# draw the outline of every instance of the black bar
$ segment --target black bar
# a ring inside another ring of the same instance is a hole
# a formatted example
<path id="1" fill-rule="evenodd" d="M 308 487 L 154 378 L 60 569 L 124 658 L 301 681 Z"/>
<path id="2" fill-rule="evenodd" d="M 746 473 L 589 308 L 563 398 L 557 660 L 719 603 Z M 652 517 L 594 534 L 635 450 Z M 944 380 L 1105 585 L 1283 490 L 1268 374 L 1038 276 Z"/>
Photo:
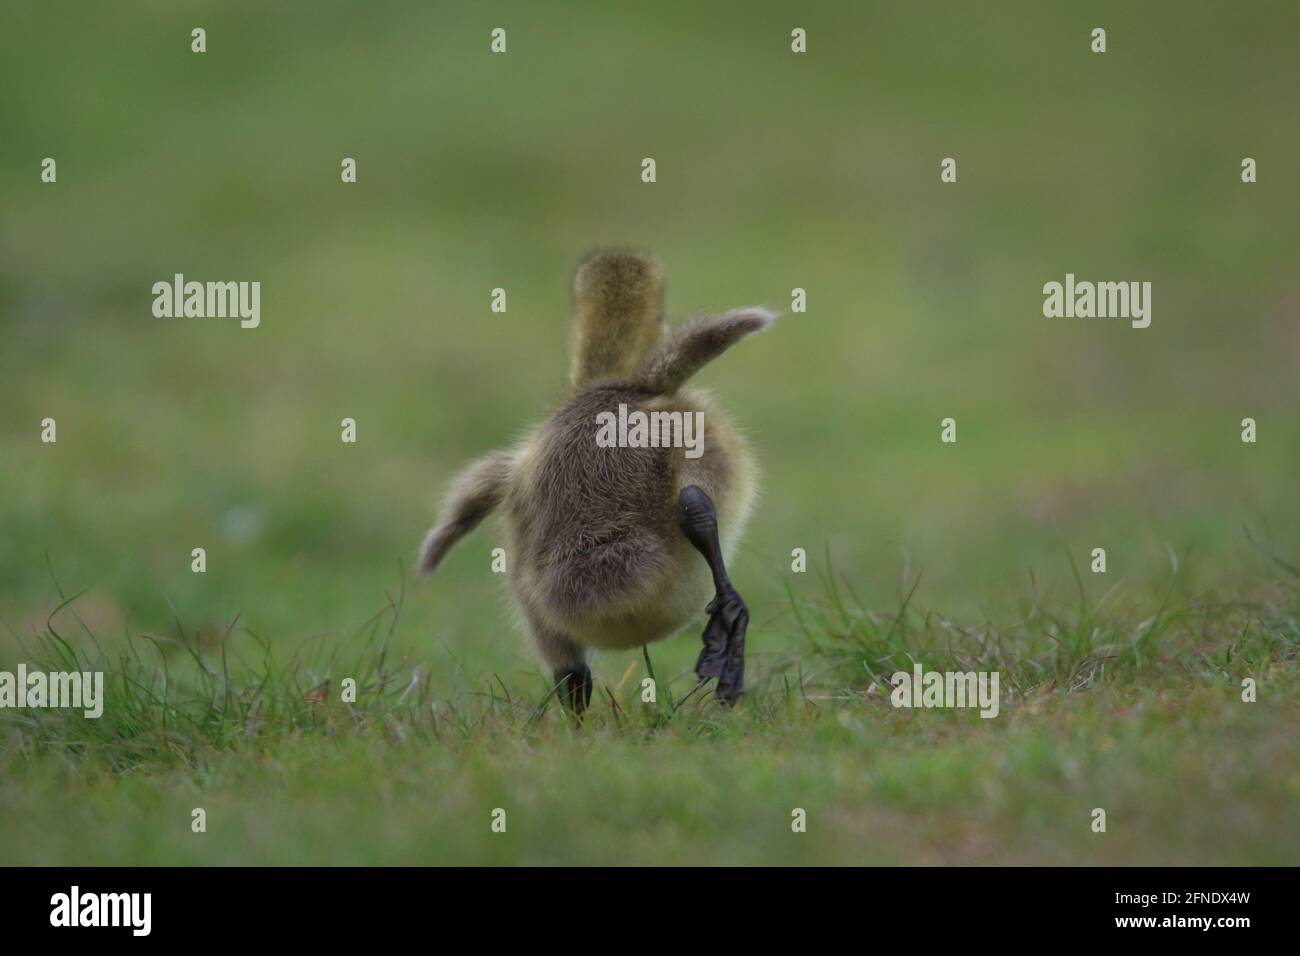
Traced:
<path id="1" fill-rule="evenodd" d="M 891 939 L 993 941 L 1019 938 L 1066 939 L 1206 939 L 1231 943 L 1253 933 L 1280 934 L 1293 922 L 1296 871 L 1284 868 L 1008 868 L 783 870 L 779 869 L 715 870 L 631 868 L 617 870 L 357 868 L 32 868 L 0 870 L 0 911 L 6 945 L 37 937 L 52 941 L 76 932 L 80 942 L 156 940 L 189 944 L 271 942 L 373 945 L 390 935 L 417 933 L 450 945 L 438 932 L 468 933 L 495 947 L 509 938 L 545 946 L 558 921 L 581 920 L 586 945 L 619 940 L 689 939 L 697 929 L 707 939 L 719 932 L 718 916 L 727 911 L 728 935 L 740 929 L 751 943 L 782 927 L 803 937 L 876 945 Z M 108 901 L 120 913 L 119 926 L 53 926 L 70 908 L 74 885 L 84 914 L 99 910 L 102 894 L 149 894 L 148 934 L 137 936 L 130 917 L 143 929 L 143 895 L 129 911 L 120 896 Z M 67 898 L 68 908 L 58 914 L 59 894 Z M 595 927 L 607 918 L 609 936 Z M 1188 924 L 1208 918 L 1210 926 Z"/>

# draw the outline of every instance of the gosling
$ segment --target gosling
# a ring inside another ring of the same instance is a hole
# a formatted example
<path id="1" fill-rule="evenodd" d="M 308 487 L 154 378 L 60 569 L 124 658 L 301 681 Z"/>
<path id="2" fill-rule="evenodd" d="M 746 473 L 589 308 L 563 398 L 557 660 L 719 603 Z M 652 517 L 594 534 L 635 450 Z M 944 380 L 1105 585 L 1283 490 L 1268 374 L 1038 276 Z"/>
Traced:
<path id="1" fill-rule="evenodd" d="M 707 394 L 684 386 L 691 376 L 741 338 L 769 327 L 778 316 L 758 306 L 692 319 L 670 331 L 664 319 L 664 277 L 654 259 L 622 251 L 594 253 L 581 264 L 574 278 L 570 338 L 571 399 L 514 447 L 474 461 L 451 482 L 439 519 L 423 540 L 419 564 L 422 575 L 432 573 L 453 545 L 495 509 L 502 509 L 512 596 L 563 701 L 579 715 L 588 707 L 592 691 L 588 649 L 631 649 L 669 636 L 688 622 L 713 590 L 695 672 L 702 682 L 716 677 L 716 699 L 729 707 L 744 691 L 744 653 L 749 611 L 725 570 L 748 520 L 756 489 L 756 466 L 745 440 Z M 612 421 L 637 417 L 661 424 L 660 435 L 630 432 L 622 445 L 609 442 Z M 694 448 L 683 447 L 681 426 L 674 437 L 666 422 L 699 422 Z"/>

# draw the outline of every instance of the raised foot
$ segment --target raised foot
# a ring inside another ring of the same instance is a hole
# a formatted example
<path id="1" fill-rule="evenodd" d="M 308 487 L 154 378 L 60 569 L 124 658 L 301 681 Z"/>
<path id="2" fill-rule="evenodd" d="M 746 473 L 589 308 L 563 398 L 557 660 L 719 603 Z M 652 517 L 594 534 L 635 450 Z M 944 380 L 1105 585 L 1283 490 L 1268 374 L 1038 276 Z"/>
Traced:
<path id="1" fill-rule="evenodd" d="M 710 616 L 702 636 L 703 647 L 694 670 L 701 681 L 716 677 L 718 681 L 715 694 L 718 701 L 727 706 L 733 705 L 744 691 L 744 647 L 749 618 L 747 605 L 733 587 L 719 592 L 705 609 Z"/>

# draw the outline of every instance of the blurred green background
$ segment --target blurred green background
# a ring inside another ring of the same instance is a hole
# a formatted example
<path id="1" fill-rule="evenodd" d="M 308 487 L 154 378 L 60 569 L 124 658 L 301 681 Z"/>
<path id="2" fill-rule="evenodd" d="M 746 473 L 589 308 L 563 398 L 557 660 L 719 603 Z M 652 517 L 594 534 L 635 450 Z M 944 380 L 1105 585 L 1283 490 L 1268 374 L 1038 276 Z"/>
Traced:
<path id="1" fill-rule="evenodd" d="M 568 278 L 585 251 L 612 242 L 650 248 L 667 266 L 672 315 L 760 302 L 788 310 L 792 287 L 806 288 L 809 305 L 702 373 L 752 436 L 762 458 L 764 496 L 733 574 L 755 609 L 754 651 L 782 617 L 792 547 L 830 556 L 867 605 L 893 605 L 904 577 L 924 572 L 919 598 L 949 614 L 990 615 L 1029 589 L 1070 581 L 1064 550 L 1084 564 L 1092 547 L 1108 548 L 1110 580 L 1139 591 L 1163 580 L 1173 552 L 1191 551 L 1200 578 L 1222 594 L 1248 593 L 1266 565 L 1245 543 L 1243 525 L 1280 554 L 1298 552 L 1300 196 L 1296 183 L 1299 13 L 1294 4 L 523 4 L 221 2 L 185 4 L 7 4 L 0 36 L 0 613 L 20 635 L 40 629 L 56 598 L 46 557 L 94 630 L 166 628 L 172 602 L 189 629 L 215 635 L 233 617 L 273 642 L 353 630 L 398 590 L 444 483 L 466 459 L 502 445 L 564 397 Z M 489 525 L 458 548 L 435 579 L 408 594 L 400 640 L 418 657 L 450 647 L 466 667 L 537 678 L 489 565 L 497 530 Z M 1070 272 L 1082 279 L 1152 281 L 1153 325 L 1139 332 L 1122 320 L 1044 319 L 1041 286 Z M 260 280 L 262 324 L 153 318 L 151 284 L 179 272 L 194 280 Z M 681 637 L 662 652 L 686 668 L 696 641 Z M 957 419 L 959 443 L 939 443 L 939 421 Z M 508 53 L 489 53 L 489 30 L 508 30 Z M 339 442 L 341 418 L 358 420 L 358 444 Z M 1258 445 L 1239 441 L 1244 416 L 1259 421 Z M 1106 54 L 1089 52 L 1092 27 L 1108 29 Z M 958 183 L 939 183 L 942 158 L 957 159 Z M 807 29 L 808 54 L 790 52 L 791 28 Z M 357 159 L 358 183 L 340 183 L 341 158 Z M 207 574 L 190 573 L 190 550 L 207 548 Z M 489 311 L 490 289 L 507 289 L 508 313 Z M 45 156 L 58 160 L 58 184 L 39 182 Z M 58 420 L 57 445 L 39 442 L 44 417 Z M 1259 183 L 1240 182 L 1244 156 L 1258 160 Z M 192 27 L 207 29 L 207 53 L 190 52 Z M 614 656 L 597 674 L 617 677 L 631 657 Z M 657 159 L 658 182 L 639 181 L 645 156 Z"/>

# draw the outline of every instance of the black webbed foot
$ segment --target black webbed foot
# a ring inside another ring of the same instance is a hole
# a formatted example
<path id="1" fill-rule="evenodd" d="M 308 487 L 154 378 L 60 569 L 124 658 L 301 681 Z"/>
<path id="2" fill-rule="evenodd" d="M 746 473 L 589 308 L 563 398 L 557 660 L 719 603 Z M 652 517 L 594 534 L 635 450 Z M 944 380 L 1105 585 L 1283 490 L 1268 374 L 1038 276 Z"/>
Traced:
<path id="1" fill-rule="evenodd" d="M 584 663 L 573 668 L 557 670 L 555 674 L 557 694 L 563 703 L 577 715 L 581 715 L 589 706 L 593 689 L 593 681 L 589 667 Z"/>
<path id="2" fill-rule="evenodd" d="M 705 609 L 711 615 L 702 636 L 704 646 L 698 659 L 695 670 L 701 681 L 715 676 L 718 680 L 714 696 L 725 705 L 733 705 L 744 691 L 744 648 L 749 616 L 746 604 L 737 592 L 732 588 L 718 594 Z"/>
<path id="3" fill-rule="evenodd" d="M 683 489 L 679 496 L 678 509 L 679 526 L 687 539 L 706 560 L 713 576 L 716 596 L 706 609 L 710 617 L 702 636 L 704 646 L 696 665 L 696 674 L 702 681 L 715 676 L 718 681 L 715 693 L 718 700 L 725 705 L 733 705 L 744 691 L 744 646 L 749 617 L 747 606 L 728 579 L 719 543 L 716 508 L 708 495 L 697 486 L 691 485 Z"/>

